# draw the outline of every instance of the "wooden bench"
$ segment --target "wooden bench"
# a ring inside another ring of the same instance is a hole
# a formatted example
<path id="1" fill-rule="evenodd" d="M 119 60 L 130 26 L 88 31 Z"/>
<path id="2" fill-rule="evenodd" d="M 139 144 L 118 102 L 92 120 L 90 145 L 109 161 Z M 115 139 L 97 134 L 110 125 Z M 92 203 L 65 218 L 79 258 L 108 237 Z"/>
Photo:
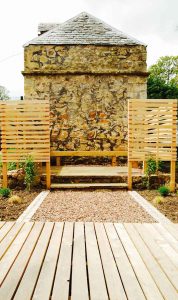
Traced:
<path id="1" fill-rule="evenodd" d="M 111 151 L 51 151 L 50 156 L 52 157 L 56 157 L 56 165 L 60 166 L 60 158 L 63 157 L 100 157 L 112 157 L 112 166 L 115 166 L 116 164 L 116 158 L 120 156 L 127 156 L 127 152 L 124 148 L 123 150 Z"/>

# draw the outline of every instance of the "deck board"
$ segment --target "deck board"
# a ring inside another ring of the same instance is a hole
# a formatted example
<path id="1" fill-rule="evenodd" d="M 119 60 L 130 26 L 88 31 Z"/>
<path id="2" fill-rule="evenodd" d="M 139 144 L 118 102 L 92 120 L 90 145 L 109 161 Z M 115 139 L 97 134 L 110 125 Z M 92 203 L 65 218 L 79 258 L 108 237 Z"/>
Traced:
<path id="1" fill-rule="evenodd" d="M 169 258 L 160 247 L 157 243 L 156 239 L 154 239 L 154 235 L 151 234 L 151 231 L 148 231 L 148 227 L 145 227 L 145 224 L 134 224 L 134 225 L 138 231 L 144 241 L 148 247 L 150 251 L 166 274 L 171 282 L 178 291 L 178 271 L 172 262 Z"/>
<path id="2" fill-rule="evenodd" d="M 0 224 L 0 292 L 0 300 L 20 299 L 32 300 L 56 300 L 89 300 L 148 299 L 154 300 L 164 299 L 169 300 L 178 299 L 178 267 L 177 263 L 178 243 L 176 239 L 177 225 L 145 224 L 131 223 L 123 224 L 78 222 L 74 223 L 31 222 L 25 223 L 6 222 Z"/>
<path id="3" fill-rule="evenodd" d="M 14 298 L 15 300 L 30 299 L 31 299 L 33 292 L 35 286 L 37 281 L 38 277 L 47 248 L 53 226 L 53 223 L 45 223 L 41 234 L 35 247 L 29 262 L 26 269 Z"/>
<path id="4" fill-rule="evenodd" d="M 157 262 L 153 255 L 151 253 L 141 237 L 134 227 L 133 224 L 126 224 L 124 225 L 136 248 L 145 264 L 146 265 L 148 270 L 152 276 L 160 291 L 165 299 L 176 299 L 177 295 L 177 293 L 175 289 L 169 280 L 167 280 L 167 276 L 166 275 L 159 264 Z"/>

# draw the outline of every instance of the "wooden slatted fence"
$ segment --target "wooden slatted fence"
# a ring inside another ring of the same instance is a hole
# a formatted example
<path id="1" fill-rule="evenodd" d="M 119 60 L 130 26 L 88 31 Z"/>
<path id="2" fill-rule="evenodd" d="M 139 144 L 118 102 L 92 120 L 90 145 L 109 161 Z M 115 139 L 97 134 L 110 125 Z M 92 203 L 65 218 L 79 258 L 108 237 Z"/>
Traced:
<path id="1" fill-rule="evenodd" d="M 27 157 L 31 156 L 34 162 L 46 162 L 48 178 L 47 181 L 48 188 L 50 185 L 50 124 L 49 101 L 5 101 L 0 103 L 1 134 L 2 151 L 3 173 L 3 186 L 7 186 L 7 162 L 24 162 L 27 158 Z"/>
<path id="2" fill-rule="evenodd" d="M 132 169 L 132 161 L 141 161 L 145 162 L 150 157 L 158 161 L 171 161 L 171 189 L 173 190 L 175 186 L 175 173 L 176 151 L 176 131 L 177 109 L 177 99 L 130 99 L 128 106 L 128 159 L 129 165 L 128 184 L 130 189 L 132 185 L 131 175 Z"/>

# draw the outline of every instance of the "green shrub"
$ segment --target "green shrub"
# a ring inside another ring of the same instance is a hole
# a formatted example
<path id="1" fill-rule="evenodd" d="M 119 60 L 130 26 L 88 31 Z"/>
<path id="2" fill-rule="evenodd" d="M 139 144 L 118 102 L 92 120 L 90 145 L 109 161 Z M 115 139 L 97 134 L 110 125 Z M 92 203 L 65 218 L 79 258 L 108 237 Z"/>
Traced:
<path id="1" fill-rule="evenodd" d="M 164 170 L 164 162 L 162 161 L 158 161 L 157 167 L 157 171 L 163 172 Z"/>
<path id="2" fill-rule="evenodd" d="M 34 182 L 35 177 L 36 173 L 35 168 L 35 164 L 31 156 L 27 157 L 27 158 L 25 162 L 24 168 L 25 172 L 25 183 L 28 190 L 30 191 L 32 183 Z"/>
<path id="3" fill-rule="evenodd" d="M 8 198 L 10 196 L 11 192 L 12 191 L 8 188 L 1 188 L 0 191 L 0 195 L 5 198 Z"/>
<path id="4" fill-rule="evenodd" d="M 24 169 L 25 167 L 25 163 L 23 162 L 19 162 L 19 168 L 20 168 Z"/>
<path id="5" fill-rule="evenodd" d="M 16 170 L 17 166 L 18 165 L 14 162 L 9 162 L 8 165 L 8 169 L 9 171 Z"/>
<path id="6" fill-rule="evenodd" d="M 156 173 L 157 169 L 157 165 L 156 161 L 152 158 L 149 158 L 146 162 L 146 168 L 147 184 L 147 189 L 150 189 L 150 181 L 151 175 Z"/>
<path id="7" fill-rule="evenodd" d="M 149 176 L 156 173 L 157 169 L 157 164 L 155 160 L 151 158 L 149 158 L 146 162 L 146 174 Z"/>
<path id="8" fill-rule="evenodd" d="M 160 194 L 160 195 L 164 197 L 168 195 L 170 192 L 169 188 L 165 186 L 161 186 L 158 190 L 158 191 Z"/>

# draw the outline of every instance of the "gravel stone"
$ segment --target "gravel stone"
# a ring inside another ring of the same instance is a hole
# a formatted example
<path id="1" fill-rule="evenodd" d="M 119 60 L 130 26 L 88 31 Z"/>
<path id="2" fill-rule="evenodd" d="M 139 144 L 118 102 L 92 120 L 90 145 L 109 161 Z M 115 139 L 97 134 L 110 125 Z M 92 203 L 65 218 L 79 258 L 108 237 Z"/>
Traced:
<path id="1" fill-rule="evenodd" d="M 79 221 L 102 222 L 138 222 L 140 223 L 145 222 L 149 223 L 156 222 L 148 213 L 131 198 L 127 191 L 113 190 L 62 190 L 60 191 L 56 191 L 50 192 L 42 204 L 33 217 L 33 221 L 72 221 L 74 222 Z"/>

